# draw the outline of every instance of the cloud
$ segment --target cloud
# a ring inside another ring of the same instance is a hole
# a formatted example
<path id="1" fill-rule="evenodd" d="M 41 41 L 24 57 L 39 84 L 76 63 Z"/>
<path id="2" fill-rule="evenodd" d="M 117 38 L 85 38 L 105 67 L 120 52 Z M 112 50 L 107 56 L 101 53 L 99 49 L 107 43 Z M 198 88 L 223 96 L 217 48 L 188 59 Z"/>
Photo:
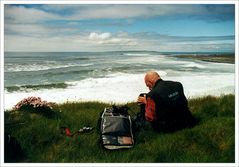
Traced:
<path id="1" fill-rule="evenodd" d="M 74 19 L 121 19 L 139 17 L 148 17 L 156 15 L 158 15 L 162 12 L 156 8 L 151 6 L 145 5 L 94 5 L 92 6 L 88 6 L 85 8 L 81 10 L 76 10 L 74 14 L 69 18 Z"/>
<path id="2" fill-rule="evenodd" d="M 216 51 L 234 51 L 234 36 L 227 36 L 209 37 L 211 36 L 203 37 L 191 37 L 173 36 L 169 36 L 158 34 L 154 34 L 155 38 L 153 38 L 153 33 L 136 33 L 132 34 L 125 32 L 121 32 L 113 34 L 109 32 L 88 32 L 80 33 L 75 33 L 75 34 L 52 36 L 42 35 L 41 37 L 35 36 L 9 35 L 5 35 L 5 51 L 101 51 L 124 50 L 140 50 L 165 51 Z"/>
<path id="3" fill-rule="evenodd" d="M 37 9 L 31 8 L 27 8 L 23 6 L 17 6 L 5 5 L 4 14 L 6 23 L 22 23 L 20 24 L 29 23 L 38 23 L 42 21 L 57 19 L 59 19 L 61 18 L 57 15 L 47 12 Z"/>
<path id="4" fill-rule="evenodd" d="M 118 34 L 114 35 L 108 32 L 96 33 L 98 32 L 91 32 L 89 33 L 81 33 L 68 35 L 54 36 L 50 36 L 44 35 L 40 37 L 38 36 L 34 36 L 10 35 L 6 35 L 4 39 L 5 47 L 5 51 L 98 51 L 117 50 L 126 49 L 130 50 L 133 47 L 138 45 L 135 39 L 133 39 L 126 35 L 122 36 L 122 35 L 118 36 Z"/>
<path id="5" fill-rule="evenodd" d="M 10 34 L 26 36 L 38 36 L 40 37 L 45 36 L 49 34 L 49 30 L 50 31 L 52 30 L 48 28 L 41 25 L 29 24 L 5 24 L 5 34 Z"/>
<path id="6" fill-rule="evenodd" d="M 133 19 L 138 18 L 145 19 L 155 17 L 167 17 L 167 19 L 188 18 L 196 19 L 200 20 L 209 21 L 221 21 L 230 20 L 234 19 L 234 14 L 235 10 L 233 5 L 218 5 L 216 4 L 212 5 L 182 4 L 175 5 L 161 4 L 147 4 L 141 5 L 133 4 L 123 5 L 115 4 L 113 5 L 80 5 L 79 8 L 74 7 L 70 6 L 66 6 L 66 8 L 62 7 L 61 10 L 65 10 L 69 11 L 71 9 L 72 13 L 63 19 L 72 20 L 76 20 L 99 19 Z"/>
<path id="7" fill-rule="evenodd" d="M 59 27 L 55 26 L 53 27 L 43 24 L 20 24 L 12 23 L 10 24 L 8 23 L 4 25 L 5 31 L 5 35 L 16 35 L 20 36 L 39 37 L 46 37 L 59 36 L 57 37 L 67 36 L 71 34 L 75 34 L 80 32 L 80 29 L 76 28 L 67 27 Z"/>
<path id="8" fill-rule="evenodd" d="M 88 39 L 93 43 L 101 45 L 136 45 L 137 43 L 135 39 L 130 38 L 125 34 L 123 37 L 122 34 L 118 34 L 120 35 L 118 36 L 113 37 L 111 33 L 107 32 L 101 33 L 91 32 L 89 35 Z"/>
<path id="9" fill-rule="evenodd" d="M 67 16 L 69 20 L 73 20 L 96 19 L 123 19 L 140 18 L 138 17 L 145 18 L 165 16 L 169 16 L 168 18 L 187 17 L 192 17 L 197 19 L 221 20 L 219 19 L 226 20 L 230 20 L 235 18 L 233 16 L 235 11 L 234 6 L 229 4 L 225 5 L 221 4 L 206 4 L 208 5 L 202 4 L 176 4 L 178 5 L 170 4 L 130 4 L 124 5 L 120 4 L 106 5 L 77 5 L 76 6 L 66 5 L 65 8 L 57 6 L 58 10 L 60 8 L 61 11 L 68 10 L 66 11 L 72 10 L 71 15 Z"/>
<path id="10" fill-rule="evenodd" d="M 90 33 L 89 38 L 91 40 L 106 40 L 110 38 L 111 37 L 111 33 L 103 33 L 99 34 L 95 32 L 91 32 L 93 33 Z"/>
<path id="11" fill-rule="evenodd" d="M 65 4 L 59 5 L 50 4 L 46 5 L 31 5 L 29 8 L 29 5 L 21 5 L 15 6 L 9 5 L 5 5 L 5 15 L 6 21 L 29 23 L 49 20 L 65 20 L 72 21 L 92 19 L 121 19 L 144 18 L 157 17 L 164 16 L 168 16 L 168 19 L 174 19 L 178 17 L 186 17 L 184 18 L 193 17 L 194 19 L 213 20 L 230 20 L 234 19 L 234 5 L 229 4 L 225 5 L 214 4 L 210 5 L 188 4 L 180 4 L 176 5 L 166 4 L 129 4 L 125 5 L 119 4 L 99 4 L 87 5 L 81 4 L 69 5 Z"/>
<path id="12" fill-rule="evenodd" d="M 191 42 L 195 42 L 220 41 L 233 41 L 235 40 L 235 36 L 234 35 L 220 36 L 176 36 L 166 35 L 154 32 L 141 32 L 139 33 L 133 33 L 132 36 L 134 38 L 145 40 L 150 40 L 163 42 L 168 43 L 166 42 L 173 43 Z"/>
<path id="13" fill-rule="evenodd" d="M 4 36 L 5 48 L 6 51 L 95 51 L 118 50 L 145 50 L 168 51 L 178 51 L 184 49 L 188 51 L 195 49 L 203 49 L 208 50 L 212 49 L 233 50 L 235 41 L 235 36 L 198 36 L 194 37 L 190 36 L 187 37 L 178 35 L 173 36 L 157 33 L 157 27 L 152 27 L 155 25 L 143 25 L 135 27 L 126 33 L 128 26 L 133 25 L 135 20 L 140 22 L 144 19 L 163 17 L 167 20 L 180 18 L 181 19 L 202 19 L 206 21 L 219 21 L 232 20 L 234 12 L 233 5 L 170 5 L 162 4 L 158 5 L 154 4 L 134 5 L 109 5 L 105 4 L 93 5 L 32 5 L 5 5 L 4 12 L 4 19 L 5 23 L 4 28 L 5 32 Z M 156 32 L 144 32 L 144 26 L 155 28 Z"/>

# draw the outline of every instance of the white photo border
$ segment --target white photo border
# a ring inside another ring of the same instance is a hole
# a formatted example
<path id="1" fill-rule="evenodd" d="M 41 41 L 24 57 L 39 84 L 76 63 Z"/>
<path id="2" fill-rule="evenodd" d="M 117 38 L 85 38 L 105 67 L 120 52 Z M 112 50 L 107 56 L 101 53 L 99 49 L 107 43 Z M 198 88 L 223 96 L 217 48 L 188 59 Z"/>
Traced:
<path id="1" fill-rule="evenodd" d="M 0 125 L 1 141 L 0 146 L 1 150 L 0 162 L 1 160 L 0 166 L 8 167 L 9 166 L 25 166 L 23 167 L 32 166 L 38 166 L 36 167 L 45 166 L 144 166 L 142 167 L 151 166 L 181 166 L 185 167 L 190 166 L 211 166 L 224 167 L 229 166 L 234 167 L 239 166 L 238 158 L 239 154 L 239 147 L 238 143 L 239 137 L 238 135 L 239 131 L 239 126 L 238 122 L 239 116 L 239 110 L 238 106 L 239 98 L 239 92 L 238 88 L 239 82 L 239 64 L 238 66 L 239 60 L 239 52 L 238 48 L 239 42 L 238 44 L 239 37 L 238 33 L 239 29 L 238 30 L 239 18 L 238 13 L 239 7 L 239 2 L 236 0 L 205 0 L 201 1 L 195 0 L 183 0 L 185 1 L 177 0 L 163 0 L 139 1 L 129 0 L 131 1 L 123 0 L 119 1 L 109 0 L 104 1 L 98 0 L 81 0 L 77 1 L 65 0 L 40 0 L 42 1 L 36 0 L 1 0 L 0 23 L 0 30 L 1 30 L 0 34 L 1 38 L 0 43 L 0 80 L 1 78 L 0 87 L 0 93 L 1 91 L 0 100 L 0 120 L 1 118 Z M 234 4 L 235 6 L 235 163 L 162 163 L 164 164 L 158 163 L 140 163 L 135 164 L 133 163 L 129 164 L 125 163 L 103 163 L 105 164 L 99 163 L 77 163 L 71 164 L 73 163 L 4 163 L 4 102 L 4 5 L 7 4 Z"/>

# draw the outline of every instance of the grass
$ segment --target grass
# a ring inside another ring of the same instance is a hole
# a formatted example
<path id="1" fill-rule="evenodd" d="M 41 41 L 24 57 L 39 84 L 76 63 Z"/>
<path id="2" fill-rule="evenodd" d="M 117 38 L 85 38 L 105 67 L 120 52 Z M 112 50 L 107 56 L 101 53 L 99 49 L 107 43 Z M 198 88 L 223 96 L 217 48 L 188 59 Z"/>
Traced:
<path id="1" fill-rule="evenodd" d="M 110 106 L 110 104 L 93 102 L 77 103 L 79 102 L 59 104 L 60 111 L 61 109 L 60 117 L 51 119 L 39 114 L 16 111 L 5 112 L 5 131 L 16 137 L 22 147 L 25 157 L 17 162 L 50 163 L 118 163 L 176 163 L 235 163 L 235 108 L 235 99 L 234 95 L 227 95 L 219 97 L 214 97 L 210 96 L 189 100 L 189 106 L 194 116 L 198 121 L 197 125 L 193 128 L 185 129 L 172 133 L 158 133 L 154 131 L 149 124 L 139 132 L 135 134 L 135 148 L 113 151 L 103 149 L 99 142 L 100 134 L 97 128 L 97 124 L 100 114 L 105 107 Z M 73 138 L 61 134 L 59 130 L 59 126 L 68 126 L 73 132 L 85 126 L 91 126 L 96 128 L 91 133 L 81 134 Z M 131 116 L 140 110 L 136 103 L 127 104 Z"/>

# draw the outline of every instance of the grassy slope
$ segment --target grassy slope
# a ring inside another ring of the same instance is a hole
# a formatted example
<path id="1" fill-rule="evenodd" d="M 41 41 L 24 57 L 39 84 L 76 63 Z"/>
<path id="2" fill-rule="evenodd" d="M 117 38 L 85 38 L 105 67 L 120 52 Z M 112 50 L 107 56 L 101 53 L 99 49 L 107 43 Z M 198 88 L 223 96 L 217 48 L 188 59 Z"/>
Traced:
<path id="1" fill-rule="evenodd" d="M 234 126 L 235 122 L 234 113 L 234 105 L 235 107 L 234 95 L 226 95 L 219 98 L 211 97 L 212 96 L 189 100 L 189 105 L 192 112 L 199 122 L 194 128 L 181 130 L 181 131 L 166 134 L 154 132 L 148 124 L 147 126 L 135 136 L 136 141 L 134 149 L 115 151 L 104 150 L 99 143 L 99 132 L 96 128 L 91 134 L 82 134 L 74 138 L 69 137 L 62 135 L 59 131 L 59 126 L 68 126 L 72 131 L 76 131 L 84 126 L 90 126 L 97 127 L 100 112 L 109 104 L 93 102 L 85 103 L 66 103 L 60 105 L 61 115 L 60 119 L 49 119 L 37 114 L 31 114 L 20 112 L 5 112 L 5 131 L 9 132 L 18 139 L 26 155 L 26 159 L 20 162 L 72 162 L 76 163 L 95 162 L 99 163 L 104 162 L 132 162 L 136 163 L 141 162 L 149 163 L 156 162 L 194 162 L 234 162 L 235 155 Z M 134 115 L 139 109 L 136 104 L 127 104 L 130 108 L 130 114 Z"/>

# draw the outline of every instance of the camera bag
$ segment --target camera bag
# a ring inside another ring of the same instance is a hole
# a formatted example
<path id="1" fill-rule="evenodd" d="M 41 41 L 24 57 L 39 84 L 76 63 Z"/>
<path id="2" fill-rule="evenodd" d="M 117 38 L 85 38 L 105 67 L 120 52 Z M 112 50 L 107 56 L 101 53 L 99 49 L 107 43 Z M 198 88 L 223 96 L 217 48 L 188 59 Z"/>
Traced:
<path id="1" fill-rule="evenodd" d="M 104 148 L 112 150 L 116 149 L 127 148 L 132 148 L 134 144 L 134 140 L 132 130 L 132 121 L 130 116 L 127 112 L 128 108 L 124 106 L 114 106 L 106 108 L 105 108 L 102 114 L 101 115 L 100 127 L 101 135 L 101 141 Z"/>

